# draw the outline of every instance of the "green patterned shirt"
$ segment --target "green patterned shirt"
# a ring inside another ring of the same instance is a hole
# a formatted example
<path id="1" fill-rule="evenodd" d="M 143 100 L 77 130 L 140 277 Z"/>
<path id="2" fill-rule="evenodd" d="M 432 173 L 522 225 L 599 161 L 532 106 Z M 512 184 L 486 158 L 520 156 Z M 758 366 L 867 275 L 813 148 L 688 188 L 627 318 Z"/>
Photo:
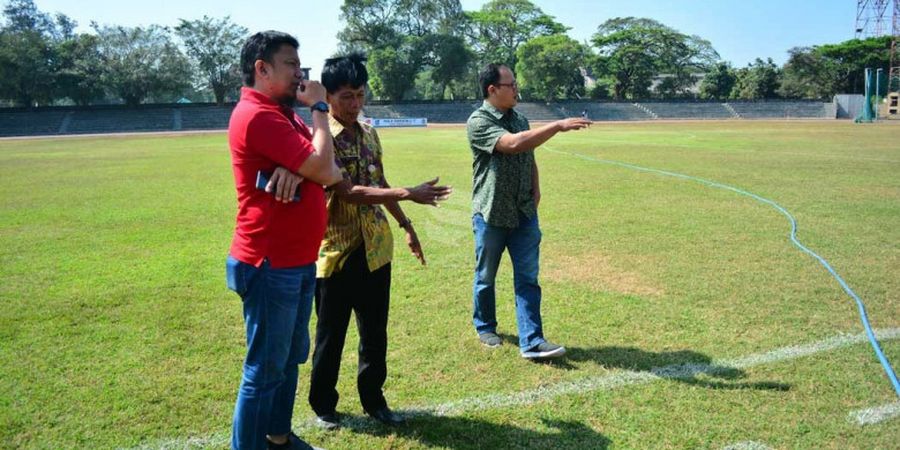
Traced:
<path id="1" fill-rule="evenodd" d="M 487 223 L 494 226 L 512 228 L 518 226 L 520 213 L 529 218 L 536 216 L 533 188 L 534 150 L 513 154 L 505 154 L 494 150 L 499 138 L 505 134 L 522 132 L 530 129 L 527 119 L 512 108 L 504 114 L 485 100 L 483 105 L 471 114 L 467 122 L 467 133 L 474 160 L 473 165 L 473 214 L 481 213 Z"/>

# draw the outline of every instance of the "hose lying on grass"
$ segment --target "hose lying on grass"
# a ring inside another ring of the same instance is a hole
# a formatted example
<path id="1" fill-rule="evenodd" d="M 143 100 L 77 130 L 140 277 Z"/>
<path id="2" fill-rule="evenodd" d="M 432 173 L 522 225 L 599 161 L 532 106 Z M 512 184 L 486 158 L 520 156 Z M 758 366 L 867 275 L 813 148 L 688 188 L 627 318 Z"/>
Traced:
<path id="1" fill-rule="evenodd" d="M 826 260 L 801 243 L 796 237 L 797 223 L 793 216 L 784 208 L 773 201 L 735 187 L 691 176 L 687 175 L 639 166 L 612 160 L 605 160 L 579 154 L 554 150 L 544 146 L 547 150 L 552 152 L 576 157 L 590 161 L 617 166 L 639 171 L 652 173 L 694 181 L 712 187 L 728 190 L 754 199 L 771 206 L 787 217 L 791 226 L 790 239 L 794 245 L 817 260 L 838 282 L 844 290 L 857 304 L 861 320 L 869 340 L 880 362 L 892 384 L 897 396 L 900 397 L 900 383 L 891 365 L 884 354 L 871 328 L 863 301 L 858 296 Z"/>

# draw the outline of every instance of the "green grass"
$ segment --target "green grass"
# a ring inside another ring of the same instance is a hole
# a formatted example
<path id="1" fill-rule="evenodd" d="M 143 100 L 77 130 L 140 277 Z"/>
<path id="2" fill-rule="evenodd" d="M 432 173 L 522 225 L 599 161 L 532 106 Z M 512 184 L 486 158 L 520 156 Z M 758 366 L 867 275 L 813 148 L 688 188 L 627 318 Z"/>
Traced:
<path id="1" fill-rule="evenodd" d="M 681 363 L 707 363 L 862 331 L 855 305 L 820 265 L 789 243 L 787 220 L 773 208 L 729 191 L 562 154 L 566 152 L 686 174 L 738 187 L 778 202 L 798 219 L 800 241 L 827 259 L 865 301 L 875 328 L 900 327 L 900 124 L 856 125 L 843 122 L 737 122 L 598 124 L 588 131 L 561 135 L 537 152 L 544 194 L 541 206 L 543 311 L 546 337 L 570 347 L 570 357 L 547 365 L 522 361 L 512 341 L 515 331 L 510 265 L 505 259 L 498 278 L 498 316 L 507 344 L 494 352 L 480 347 L 471 326 L 472 241 L 470 212 L 471 156 L 461 127 L 381 131 L 388 177 L 393 185 L 410 185 L 438 175 L 457 190 L 440 209 L 403 204 L 418 228 L 430 265 L 421 268 L 396 238 L 386 396 L 394 408 L 427 407 L 494 394 L 504 395 Z M 200 135 L 16 140 L 0 141 L 0 381 L 0 448 L 111 448 L 184 444 L 190 436 L 220 441 L 228 435 L 244 349 L 239 298 L 224 287 L 224 264 L 236 210 L 225 134 Z M 673 379 L 565 395 L 517 406 L 463 410 L 446 418 L 423 413 L 400 431 L 366 426 L 330 433 L 303 429 L 310 442 L 329 449 L 382 448 L 721 448 L 737 442 L 756 441 L 774 448 L 895 448 L 900 439 L 898 419 L 864 427 L 848 421 L 849 412 L 898 401 L 871 348 L 864 343 L 806 357 L 686 379 Z M 351 330 L 343 360 L 339 412 L 360 417 L 354 382 L 356 333 Z M 299 424 L 313 415 L 305 402 L 309 367 L 303 366 L 295 417 Z M 883 348 L 895 366 L 900 365 L 900 342 L 884 341 Z"/>

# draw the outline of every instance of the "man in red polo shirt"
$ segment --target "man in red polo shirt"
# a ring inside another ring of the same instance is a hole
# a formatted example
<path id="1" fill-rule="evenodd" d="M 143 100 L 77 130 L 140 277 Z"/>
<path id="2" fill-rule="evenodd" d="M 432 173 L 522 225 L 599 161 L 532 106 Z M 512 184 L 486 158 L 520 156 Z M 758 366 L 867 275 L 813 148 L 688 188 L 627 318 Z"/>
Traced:
<path id="1" fill-rule="evenodd" d="M 280 32 L 268 31 L 254 34 L 244 44 L 241 55 L 243 83 L 240 100 L 232 114 L 229 126 L 229 141 L 238 201 L 237 223 L 226 266 L 227 285 L 242 297 L 246 331 L 247 353 L 234 413 L 232 449 L 312 448 L 291 432 L 291 420 L 298 379 L 298 365 L 306 361 L 309 353 L 308 325 L 316 282 L 316 260 L 327 222 L 323 187 L 336 183 L 343 178 L 334 161 L 333 144 L 329 129 L 325 89 L 318 82 L 303 81 L 296 38 Z M 283 202 L 255 186 L 259 172 L 270 173 L 279 165 L 305 178 L 299 186 L 300 201 Z M 311 108 L 314 125 L 312 133 L 291 108 L 297 101 Z"/>

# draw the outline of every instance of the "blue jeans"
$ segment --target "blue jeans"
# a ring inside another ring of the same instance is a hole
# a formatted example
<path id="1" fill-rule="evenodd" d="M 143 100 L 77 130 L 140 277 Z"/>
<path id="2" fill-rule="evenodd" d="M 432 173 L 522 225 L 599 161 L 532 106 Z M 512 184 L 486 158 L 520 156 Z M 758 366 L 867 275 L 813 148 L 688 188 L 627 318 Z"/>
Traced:
<path id="1" fill-rule="evenodd" d="M 266 435 L 283 435 L 289 433 L 298 379 L 298 365 L 307 360 L 310 344 L 308 326 L 316 283 L 315 264 L 274 270 L 266 259 L 258 268 L 235 259 L 229 255 L 226 262 L 226 275 L 228 287 L 240 295 L 243 302 L 243 314 L 246 327 L 247 353 L 234 413 L 232 449 L 266 449 Z"/>
<path id="2" fill-rule="evenodd" d="M 488 332 L 496 333 L 495 279 L 500 260 L 504 250 L 508 250 L 513 267 L 516 313 L 520 350 L 526 351 L 544 342 L 540 309 L 541 301 L 541 289 L 538 283 L 539 263 L 539 248 L 542 234 L 540 230 L 537 216 L 530 219 L 520 215 L 518 227 L 513 228 L 497 227 L 486 223 L 481 214 L 475 214 L 473 218 L 476 264 L 474 283 L 474 305 L 473 322 L 477 332 L 481 334 Z"/>

